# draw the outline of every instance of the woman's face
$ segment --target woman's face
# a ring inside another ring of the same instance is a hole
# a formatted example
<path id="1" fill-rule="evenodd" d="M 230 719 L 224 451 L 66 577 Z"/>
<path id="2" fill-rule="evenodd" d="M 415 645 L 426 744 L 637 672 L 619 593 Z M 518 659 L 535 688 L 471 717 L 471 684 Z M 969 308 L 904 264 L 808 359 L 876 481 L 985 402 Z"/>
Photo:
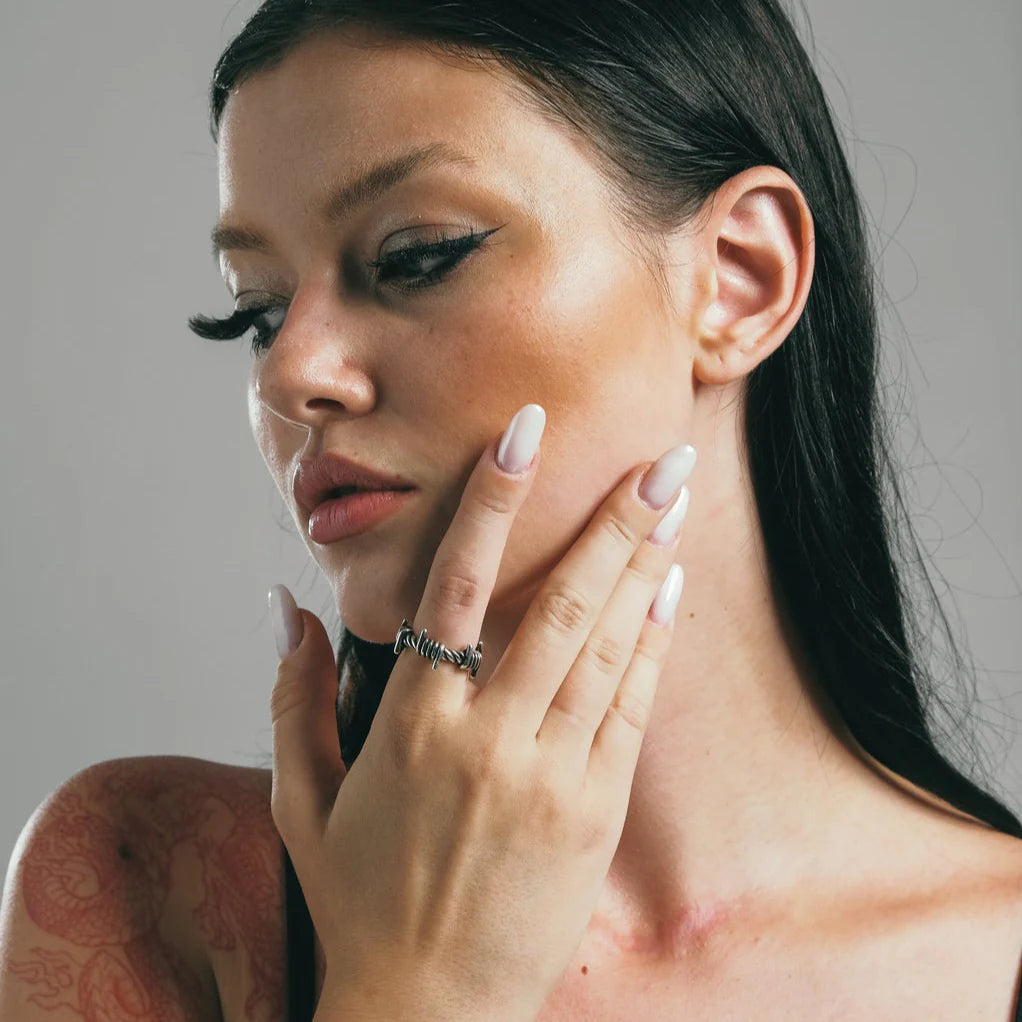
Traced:
<path id="1" fill-rule="evenodd" d="M 220 256 L 224 277 L 239 306 L 288 305 L 286 318 L 266 351 L 253 359 L 248 395 L 251 426 L 261 453 L 310 551 L 334 588 L 338 612 L 348 628 L 372 642 L 391 642 L 402 617 L 413 618 L 438 545 L 456 510 L 465 483 L 487 443 L 496 439 L 521 405 L 538 402 L 548 413 L 538 475 L 510 534 L 487 617 L 524 610 L 536 587 L 580 533 L 596 508 L 630 468 L 689 438 L 692 398 L 692 350 L 679 319 L 662 302 L 649 270 L 612 212 L 609 188 L 569 133 L 531 110 L 508 79 L 405 44 L 355 45 L 372 38 L 349 33 L 314 36 L 278 66 L 244 81 L 225 106 L 219 151 L 221 222 L 257 232 L 267 241 L 264 250 L 229 247 Z M 322 546 L 309 538 L 307 514 L 295 502 L 291 485 L 298 461 L 330 449 L 418 487 L 399 511 L 365 532 Z M 435 160 L 363 204 L 323 218 L 328 196 L 372 166 L 428 145 L 464 153 L 462 161 Z M 433 256 L 380 272 L 366 265 L 411 244 L 493 231 L 440 281 L 415 289 L 429 271 L 451 263 Z"/>

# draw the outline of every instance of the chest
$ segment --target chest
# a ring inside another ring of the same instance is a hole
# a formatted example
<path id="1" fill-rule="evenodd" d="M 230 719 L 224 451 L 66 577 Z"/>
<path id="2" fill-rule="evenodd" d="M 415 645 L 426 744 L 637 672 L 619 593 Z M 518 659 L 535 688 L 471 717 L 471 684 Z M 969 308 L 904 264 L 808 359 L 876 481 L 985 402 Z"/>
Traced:
<path id="1" fill-rule="evenodd" d="M 890 885 L 887 894 L 860 898 L 808 897 L 800 908 L 787 904 L 782 912 L 730 932 L 720 945 L 709 943 L 690 953 L 626 967 L 586 939 L 543 1006 L 536 1022 L 616 1022 L 637 1017 L 642 1022 L 721 1022 L 728 1019 L 779 1022 L 943 1020 L 987 1022 L 1012 1022 L 1022 963 L 1022 901 L 1017 870 L 987 870 L 990 876 L 1010 879 L 934 886 L 932 896 L 913 897 Z M 287 897 L 278 836 L 244 841 L 245 854 L 221 872 L 205 868 L 201 904 L 196 909 L 220 1001 L 208 1022 L 278 1022 L 287 1017 L 288 983 Z M 313 1004 L 323 984 L 326 961 L 315 937 Z M 962 870 L 966 878 L 983 873 Z M 991 859 L 986 848 L 978 861 Z"/>
<path id="2" fill-rule="evenodd" d="M 770 934 L 752 935 L 743 947 L 696 966 L 685 961 L 635 970 L 604 970 L 578 955 L 546 1002 L 536 1022 L 614 1022 L 635 1018 L 647 1022 L 747 1022 L 826 1022 L 897 1022 L 925 1018 L 930 1022 L 1011 1022 L 1020 975 L 1022 923 L 1006 916 L 1003 920 L 955 919 L 899 930 L 878 920 L 871 934 L 832 935 L 813 944 L 794 944 Z M 223 1022 L 286 1018 L 287 990 L 286 940 L 282 918 L 264 930 L 265 946 L 283 949 L 279 954 L 266 956 L 260 966 L 248 956 L 229 953 L 216 966 Z M 314 985 L 316 995 L 322 986 L 324 962 L 317 952 Z"/>
<path id="3" fill-rule="evenodd" d="M 898 1022 L 924 1018 L 931 1022 L 1013 1022 L 1022 953 L 1022 923 L 1006 915 L 999 919 L 976 920 L 958 919 L 900 929 L 878 920 L 870 934 L 821 936 L 815 945 L 778 941 L 770 935 L 750 936 L 748 944 L 718 961 L 679 962 L 635 972 L 603 975 L 580 960 L 567 969 L 536 1022 L 615 1022 L 636 1017 L 645 1022 L 716 1022 L 755 1019 L 759 1022 L 868 1022 Z"/>

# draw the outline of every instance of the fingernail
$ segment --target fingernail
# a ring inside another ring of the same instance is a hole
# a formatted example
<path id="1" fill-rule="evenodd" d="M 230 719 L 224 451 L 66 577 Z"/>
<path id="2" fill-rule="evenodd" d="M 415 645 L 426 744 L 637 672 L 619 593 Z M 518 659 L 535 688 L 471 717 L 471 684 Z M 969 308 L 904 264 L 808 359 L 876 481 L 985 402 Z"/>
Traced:
<path id="1" fill-rule="evenodd" d="M 498 466 L 504 471 L 510 474 L 517 474 L 524 471 L 531 463 L 538 447 L 545 425 L 546 418 L 545 411 L 541 405 L 532 403 L 525 406 L 518 411 L 511 420 L 499 444 L 497 455 Z"/>
<path id="2" fill-rule="evenodd" d="M 268 590 L 268 601 L 275 642 L 279 658 L 282 659 L 294 651 L 301 642 L 304 629 L 303 622 L 296 603 L 288 588 L 281 584 L 276 584 Z"/>
<path id="3" fill-rule="evenodd" d="M 670 545 L 678 535 L 686 514 L 689 502 L 689 490 L 687 486 L 683 486 L 679 495 L 673 506 L 661 520 L 649 536 L 650 541 L 657 545 L 664 546 Z"/>
<path id="4" fill-rule="evenodd" d="M 674 614 L 681 594 L 683 582 L 683 571 L 680 564 L 673 564 L 652 605 L 650 613 L 654 622 L 660 625 L 666 625 Z"/>
<path id="5" fill-rule="evenodd" d="M 696 461 L 696 451 L 691 445 L 685 444 L 673 448 L 664 453 L 643 477 L 638 490 L 639 496 L 647 505 L 655 509 L 663 508 L 672 498 L 691 473 Z"/>

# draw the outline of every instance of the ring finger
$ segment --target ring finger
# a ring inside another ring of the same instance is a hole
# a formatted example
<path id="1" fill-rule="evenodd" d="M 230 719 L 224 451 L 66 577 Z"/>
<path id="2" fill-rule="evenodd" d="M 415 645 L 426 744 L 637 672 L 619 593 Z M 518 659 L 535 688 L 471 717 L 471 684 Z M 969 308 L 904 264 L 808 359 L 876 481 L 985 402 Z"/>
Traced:
<path id="1" fill-rule="evenodd" d="M 636 550 L 586 642 L 553 699 L 537 735 L 537 742 L 561 745 L 557 754 L 562 761 L 565 755 L 576 753 L 579 763 L 588 759 L 593 737 L 605 718 L 608 708 L 629 665 L 652 604 L 671 567 L 689 500 L 688 487 L 683 487 L 671 508 L 650 535 Z"/>

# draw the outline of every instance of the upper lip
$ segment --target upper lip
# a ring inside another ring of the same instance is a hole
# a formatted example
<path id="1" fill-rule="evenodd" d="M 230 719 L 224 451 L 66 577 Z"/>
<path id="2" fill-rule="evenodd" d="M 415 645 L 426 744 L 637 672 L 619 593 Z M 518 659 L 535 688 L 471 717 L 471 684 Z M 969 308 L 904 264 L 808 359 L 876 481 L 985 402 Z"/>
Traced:
<path id="1" fill-rule="evenodd" d="M 342 487 L 352 487 L 371 490 L 410 489 L 416 488 L 412 483 L 364 466 L 338 453 L 328 450 L 314 457 L 301 459 L 294 475 L 292 488 L 297 504 L 309 514 L 333 491 Z"/>

